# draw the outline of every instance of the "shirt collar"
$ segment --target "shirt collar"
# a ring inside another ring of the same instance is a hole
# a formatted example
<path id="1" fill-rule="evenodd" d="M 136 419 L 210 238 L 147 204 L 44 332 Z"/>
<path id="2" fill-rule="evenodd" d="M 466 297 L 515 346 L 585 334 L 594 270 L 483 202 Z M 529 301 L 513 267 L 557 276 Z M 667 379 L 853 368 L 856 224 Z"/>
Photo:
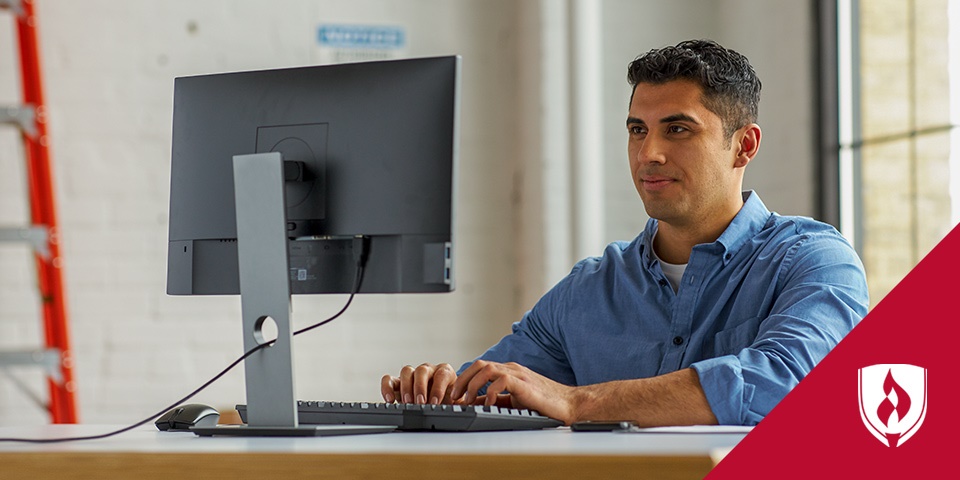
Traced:
<path id="1" fill-rule="evenodd" d="M 722 245 L 724 249 L 723 262 L 727 264 L 741 247 L 763 229 L 771 214 L 758 195 L 753 190 L 742 192 L 744 205 L 715 243 Z"/>
<path id="2" fill-rule="evenodd" d="M 736 253 L 748 240 L 756 235 L 765 225 L 771 214 L 758 195 L 753 190 L 742 192 L 744 203 L 740 210 L 718 239 L 712 244 L 720 247 L 724 266 L 728 263 Z M 657 260 L 652 248 L 652 240 L 657 231 L 657 220 L 650 218 L 647 223 L 643 233 L 641 242 L 643 263 L 650 268 Z"/>

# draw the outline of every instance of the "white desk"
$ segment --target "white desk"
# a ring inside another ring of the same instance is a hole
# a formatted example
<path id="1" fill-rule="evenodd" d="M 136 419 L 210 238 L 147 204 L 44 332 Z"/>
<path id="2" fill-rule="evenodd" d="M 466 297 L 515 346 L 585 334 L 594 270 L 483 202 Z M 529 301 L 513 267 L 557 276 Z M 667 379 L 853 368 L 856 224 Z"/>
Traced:
<path id="1" fill-rule="evenodd" d="M 256 438 L 198 437 L 189 433 L 157 432 L 151 425 L 108 439 L 68 443 L 40 444 L 0 443 L 0 478 L 54 478 L 60 480 L 88 478 L 132 478 L 137 480 L 194 478 L 267 479 L 331 478 L 422 479 L 442 478 L 446 480 L 530 478 L 636 478 L 681 479 L 702 478 L 714 465 L 711 454 L 734 447 L 746 433 L 577 433 L 565 428 L 540 431 L 455 433 L 394 433 L 354 436 L 296 438 Z M 88 425 L 53 425 L 36 427 L 0 427 L 0 437 L 27 437 L 36 438 L 100 434 L 116 427 Z"/>

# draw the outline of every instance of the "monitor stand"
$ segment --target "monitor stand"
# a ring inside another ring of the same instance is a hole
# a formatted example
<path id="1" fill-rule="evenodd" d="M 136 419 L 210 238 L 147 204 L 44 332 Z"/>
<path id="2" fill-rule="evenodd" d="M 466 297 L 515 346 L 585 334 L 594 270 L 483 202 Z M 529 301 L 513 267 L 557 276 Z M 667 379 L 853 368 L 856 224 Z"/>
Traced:
<path id="1" fill-rule="evenodd" d="M 244 361 L 248 424 L 199 428 L 195 427 L 190 430 L 201 436 L 223 435 L 240 436 L 312 436 L 378 433 L 394 430 L 394 426 L 320 425 L 301 426 L 298 422 L 293 369 L 291 312 L 284 190 L 283 161 L 280 152 L 233 156 L 235 198 L 244 352 L 269 341 L 263 334 L 263 326 L 270 321 L 276 323 L 277 341 L 253 354 Z"/>

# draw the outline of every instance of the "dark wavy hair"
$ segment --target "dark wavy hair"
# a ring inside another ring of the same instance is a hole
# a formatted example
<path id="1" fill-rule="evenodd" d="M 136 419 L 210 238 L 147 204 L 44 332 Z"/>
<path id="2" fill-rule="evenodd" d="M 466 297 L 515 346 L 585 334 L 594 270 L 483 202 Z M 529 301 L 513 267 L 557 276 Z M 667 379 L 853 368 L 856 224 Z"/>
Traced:
<path id="1" fill-rule="evenodd" d="M 703 92 L 701 100 L 706 108 L 721 118 L 726 138 L 730 138 L 735 131 L 745 125 L 757 122 L 761 83 L 754 70 L 745 56 L 709 40 L 688 40 L 675 45 L 652 50 L 638 57 L 629 64 L 627 78 L 634 91 L 639 83 L 661 84 L 678 79 L 691 80 L 701 86 Z"/>

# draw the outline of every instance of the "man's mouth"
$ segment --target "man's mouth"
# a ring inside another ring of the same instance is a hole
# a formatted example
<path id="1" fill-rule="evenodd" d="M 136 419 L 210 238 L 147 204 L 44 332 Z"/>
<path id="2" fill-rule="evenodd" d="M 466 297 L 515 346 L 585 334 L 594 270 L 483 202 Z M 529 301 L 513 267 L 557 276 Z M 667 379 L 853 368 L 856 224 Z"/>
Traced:
<path id="1" fill-rule="evenodd" d="M 668 177 L 656 175 L 649 176 L 641 176 L 640 180 L 644 189 L 657 191 L 665 188 L 676 181 L 675 179 Z"/>

